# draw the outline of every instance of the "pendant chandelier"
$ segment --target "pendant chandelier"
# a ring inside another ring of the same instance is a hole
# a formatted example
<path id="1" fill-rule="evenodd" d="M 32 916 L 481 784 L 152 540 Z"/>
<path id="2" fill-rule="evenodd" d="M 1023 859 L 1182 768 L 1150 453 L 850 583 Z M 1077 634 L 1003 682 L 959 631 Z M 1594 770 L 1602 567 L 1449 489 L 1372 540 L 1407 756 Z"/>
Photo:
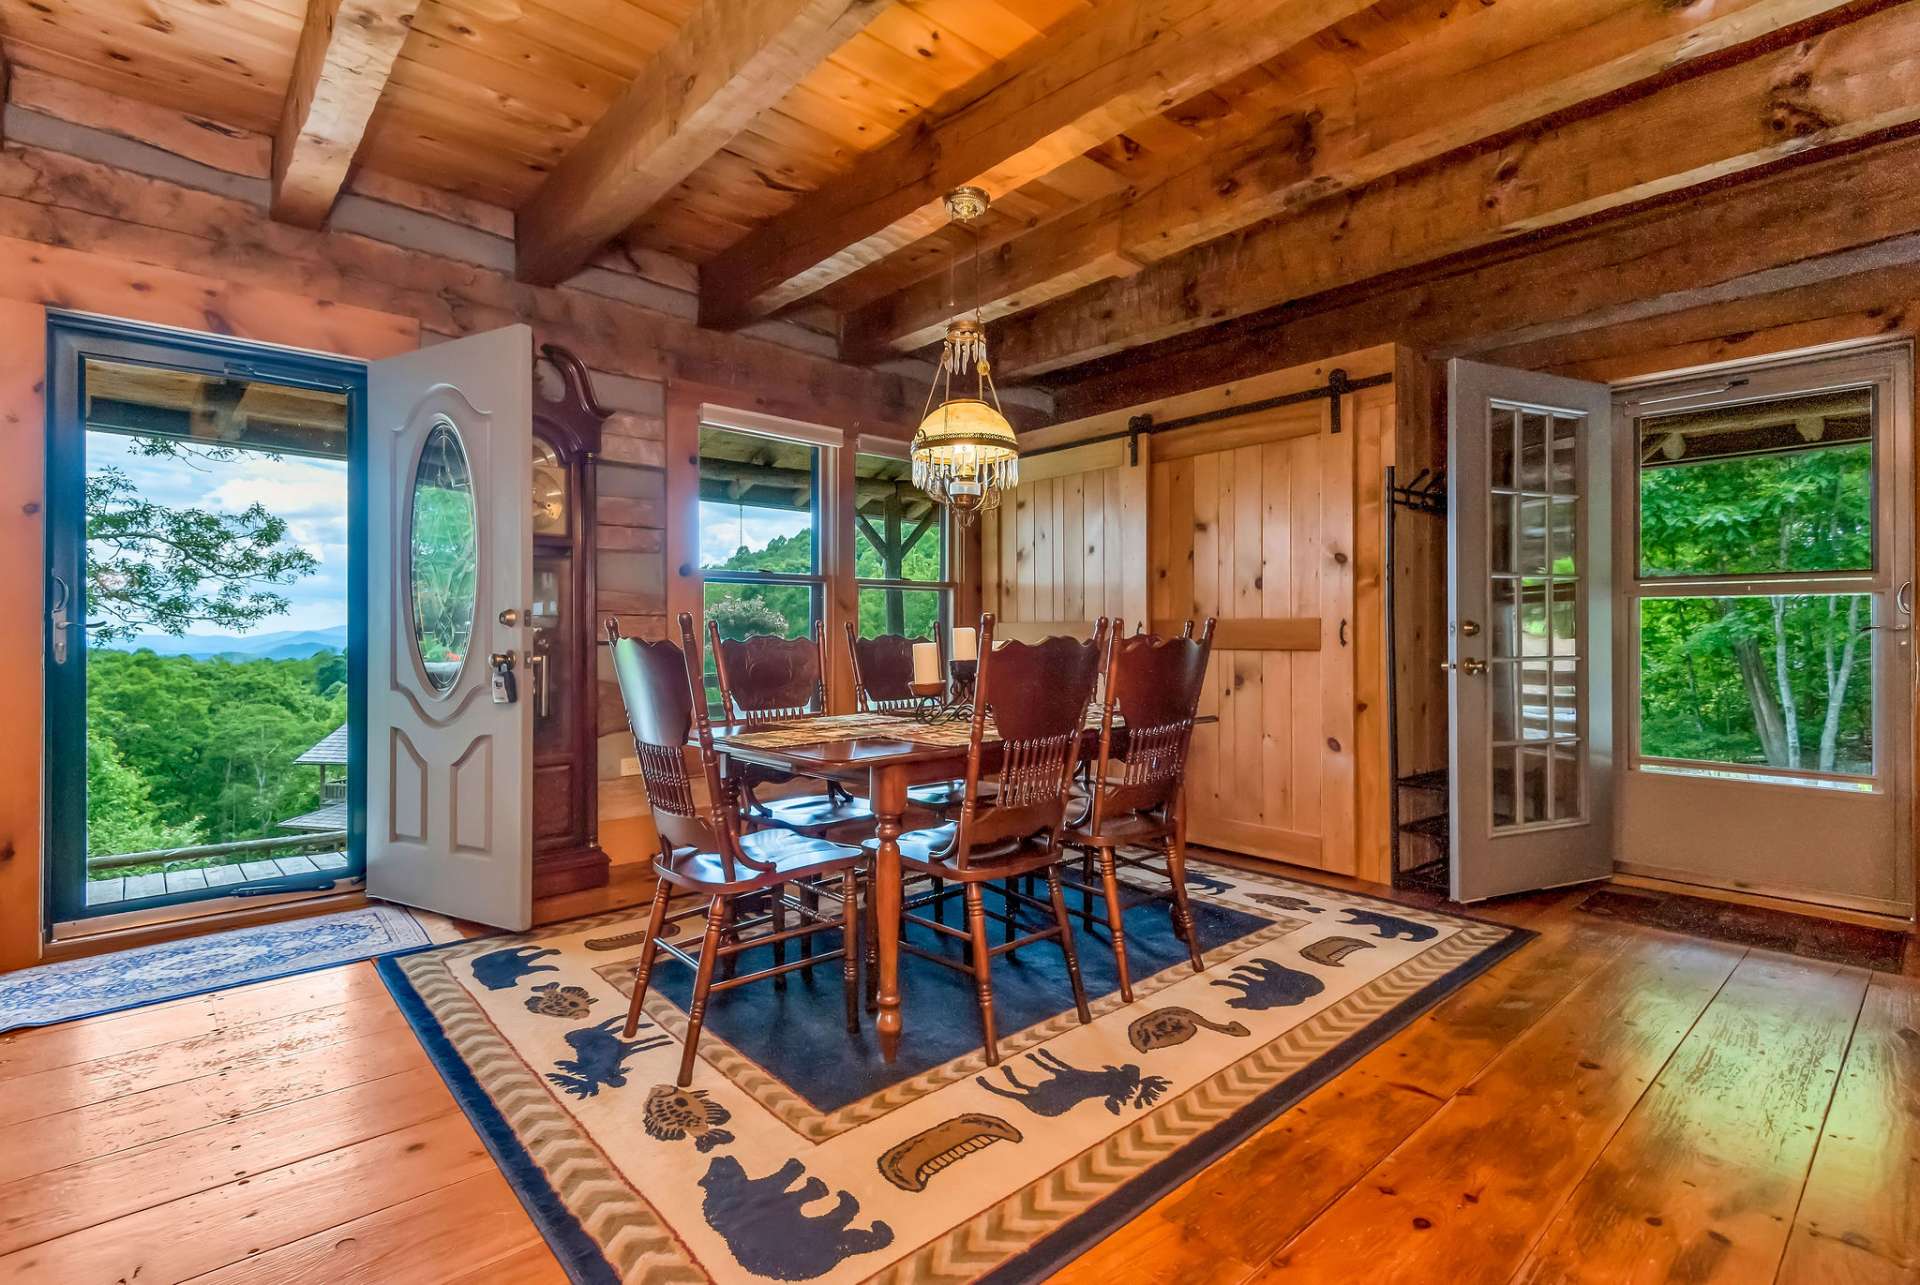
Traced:
<path id="1" fill-rule="evenodd" d="M 1004 491 L 1018 484 L 1018 449 L 1014 431 L 1002 412 L 992 378 L 983 323 L 978 315 L 976 243 L 976 309 L 973 317 L 956 318 L 949 324 L 921 423 L 911 447 L 912 483 L 937 502 L 947 506 L 966 524 L 978 513 L 998 506 Z M 947 195 L 946 206 L 955 223 L 968 224 L 985 212 L 989 201 L 985 191 L 965 186 Z"/>

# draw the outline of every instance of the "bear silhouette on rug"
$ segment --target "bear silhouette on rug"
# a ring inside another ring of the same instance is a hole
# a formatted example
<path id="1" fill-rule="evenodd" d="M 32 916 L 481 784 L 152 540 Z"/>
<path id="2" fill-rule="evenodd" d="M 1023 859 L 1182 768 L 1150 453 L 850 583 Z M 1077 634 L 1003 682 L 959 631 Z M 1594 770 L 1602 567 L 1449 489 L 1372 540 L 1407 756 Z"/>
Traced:
<path id="1" fill-rule="evenodd" d="M 613 1033 L 625 1020 L 624 1016 L 616 1016 L 595 1026 L 574 1029 L 565 1035 L 566 1042 L 575 1050 L 575 1058 L 556 1060 L 554 1073 L 549 1073 L 547 1079 L 570 1095 L 581 1098 L 596 1096 L 602 1087 L 623 1087 L 627 1083 L 625 1062 L 635 1053 L 670 1043 L 670 1037 L 660 1033 L 628 1042 Z"/>
<path id="2" fill-rule="evenodd" d="M 1433 939 L 1439 934 L 1437 928 L 1385 913 L 1348 907 L 1342 909 L 1346 924 L 1373 928 L 1377 937 L 1388 940 L 1402 938 L 1414 942 L 1421 942 Z"/>
<path id="3" fill-rule="evenodd" d="M 1043 1049 L 1028 1054 L 1026 1059 L 1047 1076 L 1033 1085 L 1022 1084 L 1011 1065 L 1000 1068 L 1010 1088 L 1003 1088 L 977 1075 L 976 1082 L 992 1093 L 1021 1103 L 1038 1115 L 1050 1118 L 1064 1115 L 1082 1101 L 1102 1098 L 1108 1111 L 1117 1115 L 1130 1099 L 1135 1109 L 1143 1109 L 1157 1100 L 1169 1087 L 1169 1081 L 1159 1076 L 1143 1076 L 1139 1067 L 1130 1063 L 1123 1067 L 1106 1064 L 1098 1072 L 1075 1067 Z"/>
<path id="4" fill-rule="evenodd" d="M 709 1226 L 724 1239 L 737 1261 L 750 1272 L 780 1280 L 807 1280 L 822 1276 L 852 1256 L 882 1249 L 891 1244 L 895 1235 L 885 1222 L 876 1220 L 864 1229 L 851 1227 L 860 1210 L 858 1199 L 845 1190 L 838 1191 L 836 1203 L 818 1214 L 806 1214 L 804 1207 L 829 1195 L 829 1188 L 820 1178 L 808 1176 L 797 1188 L 792 1185 L 806 1174 L 803 1162 L 792 1158 L 767 1177 L 752 1179 L 731 1155 L 715 1156 L 700 1184 L 704 1191 L 703 1214 Z"/>
<path id="5" fill-rule="evenodd" d="M 1229 1007 L 1254 1011 L 1297 1005 L 1325 990 L 1325 982 L 1312 974 L 1288 968 L 1270 959 L 1257 959 L 1234 968 L 1226 978 L 1211 982 L 1213 986 L 1239 990 L 1239 994 L 1227 1001 Z"/>
<path id="6" fill-rule="evenodd" d="M 514 989 L 522 979 L 532 974 L 559 971 L 555 966 L 534 963 L 540 959 L 561 954 L 557 949 L 523 946 L 493 951 L 476 957 L 470 962 L 474 979 L 489 990 L 501 991 Z"/>

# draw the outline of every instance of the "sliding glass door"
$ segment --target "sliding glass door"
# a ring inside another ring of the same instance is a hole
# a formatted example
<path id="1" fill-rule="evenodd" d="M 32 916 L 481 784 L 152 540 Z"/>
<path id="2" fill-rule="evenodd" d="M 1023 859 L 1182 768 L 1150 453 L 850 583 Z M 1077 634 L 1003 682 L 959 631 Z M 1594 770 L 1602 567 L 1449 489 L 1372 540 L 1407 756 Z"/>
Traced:
<path id="1" fill-rule="evenodd" d="M 90 319 L 56 317 L 50 331 L 47 623 L 50 920 L 58 923 L 199 901 L 324 889 L 362 875 L 363 556 L 360 547 L 365 372 L 356 363 Z"/>

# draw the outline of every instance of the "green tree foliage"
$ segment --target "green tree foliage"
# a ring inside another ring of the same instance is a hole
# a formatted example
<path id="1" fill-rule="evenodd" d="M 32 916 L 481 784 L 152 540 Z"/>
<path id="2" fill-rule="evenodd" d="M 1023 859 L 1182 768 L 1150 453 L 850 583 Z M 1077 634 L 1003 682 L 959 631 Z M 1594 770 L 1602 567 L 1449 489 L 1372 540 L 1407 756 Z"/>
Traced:
<path id="1" fill-rule="evenodd" d="M 1872 719 L 1867 596 L 1841 594 L 1643 599 L 1641 613 L 1642 750 L 1663 757 L 1848 772 L 1870 772 Z M 1647 577 L 1857 569 L 1871 567 L 1871 445 L 1858 443 L 1793 452 L 1644 469 L 1641 475 L 1642 574 Z"/>
<path id="2" fill-rule="evenodd" d="M 304 660 L 208 660 L 102 649 L 91 652 L 88 660 L 89 852 L 96 854 L 264 837 L 276 832 L 276 822 L 319 806 L 318 768 L 293 765 L 293 760 L 347 719 L 343 657 L 326 652 Z"/>
<path id="3" fill-rule="evenodd" d="M 810 589 L 798 586 L 745 585 L 710 580 L 705 595 L 707 614 L 721 621 L 722 635 L 731 638 L 767 633 L 796 638 L 807 634 L 812 607 Z M 708 569 L 759 571 L 790 574 L 812 574 L 815 568 L 810 530 L 775 537 L 759 550 L 741 546 L 726 561 Z M 911 637 L 932 637 L 937 628 L 940 600 L 938 591 L 898 590 L 903 632 Z M 929 529 L 905 555 L 899 579 L 933 582 L 941 578 L 939 531 Z M 865 589 L 860 592 L 858 629 L 863 637 L 889 632 L 887 614 L 888 591 Z M 880 553 L 863 531 L 855 540 L 856 575 L 864 580 L 884 578 L 886 570 Z M 754 604 L 758 610 L 728 605 L 736 602 Z"/>
<path id="4" fill-rule="evenodd" d="M 191 508 L 172 508 L 145 499 L 123 469 L 107 465 L 89 472 L 85 482 L 84 506 L 88 556 L 86 593 L 89 614 L 101 622 L 90 631 L 95 641 L 112 642 L 146 631 L 180 635 L 196 624 L 208 624 L 238 633 L 287 610 L 287 599 L 270 587 L 290 584 L 316 570 L 317 562 L 306 550 L 287 543 L 287 523 L 257 503 L 236 515 Z"/>

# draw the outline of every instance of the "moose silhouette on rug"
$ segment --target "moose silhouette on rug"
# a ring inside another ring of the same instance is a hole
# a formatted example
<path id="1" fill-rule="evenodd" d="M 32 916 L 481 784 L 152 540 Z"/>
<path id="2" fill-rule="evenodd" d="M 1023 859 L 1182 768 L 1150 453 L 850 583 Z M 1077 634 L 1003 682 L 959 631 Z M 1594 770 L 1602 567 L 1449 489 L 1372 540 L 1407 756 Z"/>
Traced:
<path id="1" fill-rule="evenodd" d="M 498 950 L 476 957 L 470 962 L 475 981 L 492 991 L 513 990 L 522 979 L 532 974 L 559 971 L 556 966 L 534 963 L 540 959 L 561 954 L 558 949 L 522 946 Z"/>
<path id="2" fill-rule="evenodd" d="M 1374 928 L 1376 937 L 1388 940 L 1402 938 L 1412 942 L 1421 942 L 1433 939 L 1439 934 L 1436 928 L 1382 912 L 1346 907 L 1341 910 L 1348 925 Z"/>
<path id="3" fill-rule="evenodd" d="M 847 1190 L 838 1191 L 835 1205 L 818 1214 L 806 1214 L 804 1207 L 830 1194 L 823 1180 L 809 1176 L 797 1188 L 793 1184 L 806 1174 L 802 1160 L 792 1158 L 767 1177 L 752 1179 L 731 1155 L 715 1156 L 700 1183 L 704 1191 L 703 1214 L 709 1226 L 724 1239 L 737 1261 L 750 1272 L 780 1280 L 808 1280 L 824 1275 L 852 1256 L 882 1249 L 891 1244 L 895 1234 L 884 1221 L 875 1220 L 865 1229 L 850 1226 L 861 1210 L 858 1200 Z"/>
<path id="4" fill-rule="evenodd" d="M 1225 978 L 1211 982 L 1213 986 L 1239 990 L 1239 994 L 1226 1001 L 1229 1007 L 1252 1011 L 1297 1005 L 1325 990 L 1325 982 L 1312 974 L 1288 968 L 1272 960 L 1262 958 L 1238 965 Z"/>
<path id="5" fill-rule="evenodd" d="M 1011 1065 L 1000 1068 L 1010 1088 L 1003 1088 L 989 1081 L 985 1075 L 975 1077 L 978 1084 L 994 1094 L 1020 1103 L 1039 1116 L 1050 1118 L 1062 1116 L 1083 1101 L 1102 1098 L 1108 1112 L 1118 1115 L 1128 1101 L 1138 1110 L 1153 1104 L 1171 1086 L 1167 1078 L 1143 1074 L 1137 1065 L 1116 1066 L 1109 1064 L 1096 1071 L 1074 1067 L 1043 1048 L 1025 1056 L 1048 1077 L 1032 1085 L 1022 1084 Z"/>
<path id="6" fill-rule="evenodd" d="M 596 1097 L 602 1087 L 619 1088 L 627 1083 L 625 1062 L 636 1053 L 671 1043 L 671 1038 L 662 1033 L 629 1041 L 613 1033 L 625 1020 L 624 1015 L 617 1015 L 595 1026 L 578 1028 L 568 1032 L 564 1038 L 577 1054 L 574 1058 L 556 1060 L 554 1073 L 548 1073 L 547 1079 L 570 1095 L 581 1098 Z"/>

